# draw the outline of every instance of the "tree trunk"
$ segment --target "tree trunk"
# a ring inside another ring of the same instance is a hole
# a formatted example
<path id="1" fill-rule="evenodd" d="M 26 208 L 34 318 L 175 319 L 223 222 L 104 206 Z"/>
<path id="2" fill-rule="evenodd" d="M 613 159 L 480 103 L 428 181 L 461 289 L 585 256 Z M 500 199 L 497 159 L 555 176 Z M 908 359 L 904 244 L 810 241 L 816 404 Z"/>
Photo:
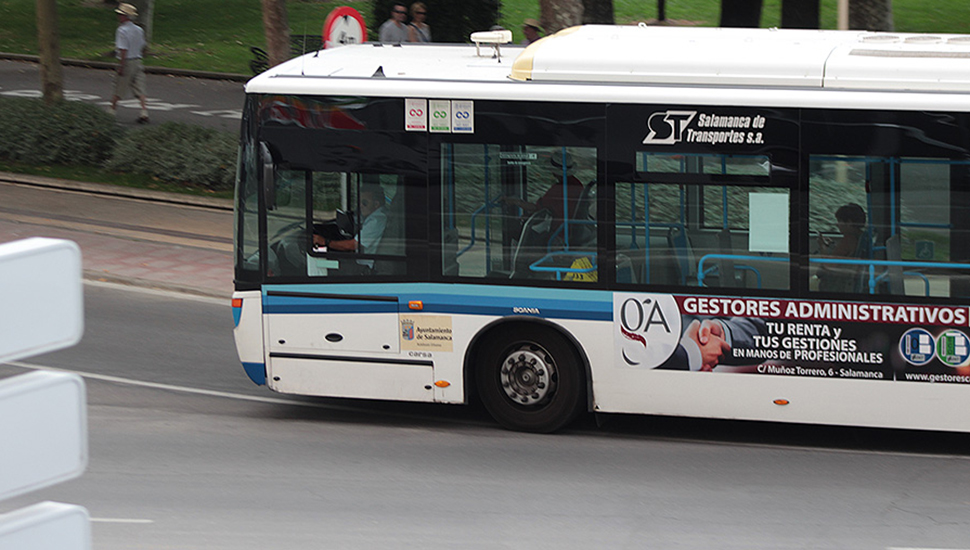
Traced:
<path id="1" fill-rule="evenodd" d="M 820 0 L 783 0 L 782 5 L 781 28 L 817 29 L 820 29 Z"/>
<path id="2" fill-rule="evenodd" d="M 849 9 L 849 29 L 876 31 L 894 31 L 894 23 L 892 9 L 892 0 L 850 0 Z"/>
<path id="3" fill-rule="evenodd" d="M 759 27 L 762 8 L 762 0 L 721 0 L 721 12 L 720 27 Z"/>
<path id="4" fill-rule="evenodd" d="M 143 14 L 139 18 L 146 35 L 146 47 L 152 43 L 153 33 L 153 25 L 155 0 L 144 0 L 144 12 L 140 11 L 139 14 Z"/>
<path id="5" fill-rule="evenodd" d="M 604 24 L 611 25 L 615 24 L 613 0 L 583 0 L 584 11 L 583 22 L 586 24 Z"/>
<path id="6" fill-rule="evenodd" d="M 285 0 L 261 0 L 264 31 L 267 46 L 268 66 L 273 67 L 291 58 L 290 49 L 290 36 L 287 12 Z"/>
<path id="7" fill-rule="evenodd" d="M 562 29 L 582 24 L 584 11 L 583 0 L 540 0 L 540 21 L 547 34 L 552 34 Z"/>
<path id="8" fill-rule="evenodd" d="M 63 99 L 63 79 L 60 61 L 58 16 L 56 0 L 36 0 L 36 12 L 38 33 L 41 82 L 44 101 L 48 105 Z"/>

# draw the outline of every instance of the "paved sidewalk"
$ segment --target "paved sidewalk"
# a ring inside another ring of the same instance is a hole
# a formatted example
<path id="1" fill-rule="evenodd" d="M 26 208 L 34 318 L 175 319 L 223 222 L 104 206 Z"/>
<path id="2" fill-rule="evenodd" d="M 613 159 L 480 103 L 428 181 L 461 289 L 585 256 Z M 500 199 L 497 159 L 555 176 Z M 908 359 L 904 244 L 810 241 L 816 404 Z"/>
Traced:
<path id="1" fill-rule="evenodd" d="M 49 185 L 45 187 L 14 185 L 0 182 L 0 243 L 37 236 L 74 240 L 81 247 L 84 278 L 228 298 L 233 290 L 232 240 L 232 212 L 224 209 L 157 202 L 167 197 L 149 193 L 140 198 L 138 190 L 124 189 L 120 191 L 129 196 L 93 195 L 92 192 L 109 193 L 118 190 L 112 186 L 83 184 L 83 192 L 69 189 L 79 184 L 42 178 Z M 10 181 L 12 174 L 0 174 L 0 180 Z M 183 197 L 170 197 L 178 202 Z"/>

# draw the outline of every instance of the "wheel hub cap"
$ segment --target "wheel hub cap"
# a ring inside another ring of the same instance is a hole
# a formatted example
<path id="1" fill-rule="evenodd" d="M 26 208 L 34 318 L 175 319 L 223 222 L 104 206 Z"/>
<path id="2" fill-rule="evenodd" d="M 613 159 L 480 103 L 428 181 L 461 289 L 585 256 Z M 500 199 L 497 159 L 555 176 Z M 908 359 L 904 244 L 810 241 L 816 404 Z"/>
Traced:
<path id="1" fill-rule="evenodd" d="M 522 405 L 534 405 L 540 403 L 553 394 L 555 382 L 555 366 L 542 350 L 520 349 L 509 354 L 504 361 L 501 370 L 501 384 L 507 396 L 514 401 Z"/>

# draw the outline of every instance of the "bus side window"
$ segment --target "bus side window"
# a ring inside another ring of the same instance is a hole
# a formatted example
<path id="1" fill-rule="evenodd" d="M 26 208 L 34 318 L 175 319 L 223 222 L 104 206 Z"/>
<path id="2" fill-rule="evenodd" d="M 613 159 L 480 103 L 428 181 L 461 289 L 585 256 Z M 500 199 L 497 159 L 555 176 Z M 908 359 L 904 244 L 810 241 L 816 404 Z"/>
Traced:
<path id="1" fill-rule="evenodd" d="M 813 155 L 811 159 L 809 192 L 812 276 L 809 289 L 819 292 L 865 295 L 880 294 L 926 297 L 970 296 L 970 243 L 963 220 L 970 205 L 966 192 L 959 191 L 968 174 L 968 161 L 924 158 L 890 158 Z"/>
<path id="2" fill-rule="evenodd" d="M 534 146 L 503 146 L 483 144 L 442 144 L 442 273 L 447 276 L 488 278 L 541 279 L 588 283 L 597 281 L 596 180 L 596 152 L 595 148 Z"/>
<path id="3" fill-rule="evenodd" d="M 616 187 L 616 277 L 618 283 L 760 289 L 789 289 L 788 217 L 789 213 L 788 191 L 781 188 L 742 186 L 659 183 L 631 183 L 617 182 Z"/>

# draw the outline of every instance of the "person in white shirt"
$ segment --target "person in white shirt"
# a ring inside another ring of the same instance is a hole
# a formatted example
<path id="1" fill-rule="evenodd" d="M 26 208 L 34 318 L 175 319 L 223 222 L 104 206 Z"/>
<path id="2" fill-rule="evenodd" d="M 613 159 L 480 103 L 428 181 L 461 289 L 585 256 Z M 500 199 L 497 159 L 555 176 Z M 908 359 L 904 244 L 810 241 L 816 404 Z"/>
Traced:
<path id="1" fill-rule="evenodd" d="M 126 3 L 121 3 L 116 10 L 119 24 L 115 34 L 115 46 L 119 62 L 114 87 L 114 92 L 111 102 L 111 113 L 116 114 L 117 103 L 121 98 L 128 95 L 129 90 L 140 100 L 141 110 L 138 123 L 149 123 L 145 92 L 146 86 L 146 78 L 142 58 L 146 43 L 145 34 L 142 28 L 134 24 L 133 19 L 137 18 L 137 9 L 133 5 Z"/>
<path id="2" fill-rule="evenodd" d="M 386 198 L 383 188 L 377 184 L 366 184 L 361 187 L 359 200 L 360 210 L 360 230 L 357 238 L 353 239 L 326 241 L 322 236 L 314 234 L 313 239 L 315 246 L 328 246 L 330 250 L 350 252 L 356 251 L 365 254 L 375 254 L 383 236 L 387 223 Z"/>

